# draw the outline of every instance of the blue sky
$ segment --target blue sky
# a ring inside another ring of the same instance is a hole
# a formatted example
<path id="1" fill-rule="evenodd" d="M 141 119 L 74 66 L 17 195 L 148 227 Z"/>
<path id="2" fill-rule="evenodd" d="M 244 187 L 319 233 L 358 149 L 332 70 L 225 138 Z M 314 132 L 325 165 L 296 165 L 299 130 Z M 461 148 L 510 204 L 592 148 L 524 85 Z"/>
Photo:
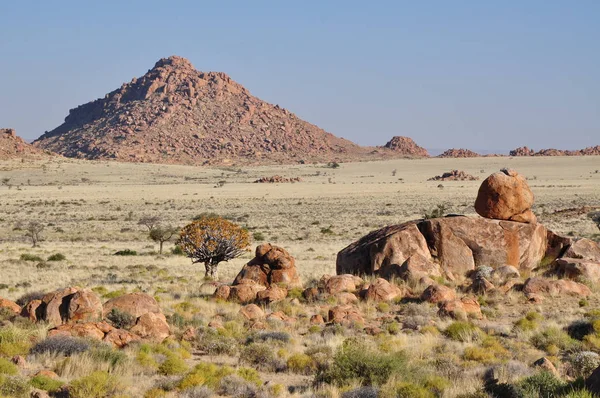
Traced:
<path id="1" fill-rule="evenodd" d="M 3 24 L 0 36 L 0 127 L 14 127 L 19 135 L 31 140 L 61 124 L 69 109 L 99 97 L 149 70 L 159 58 L 176 54 L 188 58 L 199 71 L 224 71 L 261 99 L 284 107 L 330 132 L 365 145 L 382 145 L 393 135 L 408 135 L 427 148 L 465 147 L 473 149 L 506 150 L 522 145 L 571 149 L 600 144 L 600 1 L 458 1 L 250 1 L 31 1 L 1 1 L 0 8 Z"/>

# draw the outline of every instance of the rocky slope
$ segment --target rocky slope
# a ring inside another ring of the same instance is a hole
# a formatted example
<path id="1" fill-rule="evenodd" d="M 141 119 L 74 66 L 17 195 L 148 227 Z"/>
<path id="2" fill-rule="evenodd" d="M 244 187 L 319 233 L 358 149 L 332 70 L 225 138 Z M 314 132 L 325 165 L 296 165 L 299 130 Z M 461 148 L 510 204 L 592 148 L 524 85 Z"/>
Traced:
<path id="1" fill-rule="evenodd" d="M 427 150 L 417 145 L 411 138 L 402 136 L 394 136 L 391 140 L 387 142 L 383 148 L 388 149 L 402 156 L 417 157 L 428 157 L 430 156 Z"/>
<path id="2" fill-rule="evenodd" d="M 0 160 L 5 160 L 17 158 L 30 158 L 48 156 L 50 155 L 46 152 L 31 145 L 26 142 L 21 138 L 17 136 L 14 129 L 0 129 Z"/>
<path id="3" fill-rule="evenodd" d="M 466 149 L 457 149 L 453 148 L 445 151 L 441 154 L 436 157 L 443 158 L 464 158 L 478 157 L 482 156 L 473 151 Z"/>
<path id="4" fill-rule="evenodd" d="M 600 156 L 600 144 L 595 146 L 586 148 L 578 150 L 571 150 L 547 149 L 543 149 L 536 152 L 535 150 L 531 149 L 526 146 L 517 148 L 510 151 L 510 156 Z"/>
<path id="5" fill-rule="evenodd" d="M 248 90 L 221 72 L 198 72 L 187 59 L 175 56 L 158 61 L 145 75 L 121 86 L 104 97 L 72 109 L 62 125 L 40 137 L 35 143 L 37 147 L 51 150 L 67 156 L 89 159 L 115 159 L 121 161 L 167 163 L 204 164 L 243 163 L 281 163 L 285 162 L 345 160 L 376 156 L 393 156 L 394 152 L 382 151 L 361 147 L 349 141 L 335 136 L 299 118 L 288 110 L 265 102 L 251 95 Z"/>

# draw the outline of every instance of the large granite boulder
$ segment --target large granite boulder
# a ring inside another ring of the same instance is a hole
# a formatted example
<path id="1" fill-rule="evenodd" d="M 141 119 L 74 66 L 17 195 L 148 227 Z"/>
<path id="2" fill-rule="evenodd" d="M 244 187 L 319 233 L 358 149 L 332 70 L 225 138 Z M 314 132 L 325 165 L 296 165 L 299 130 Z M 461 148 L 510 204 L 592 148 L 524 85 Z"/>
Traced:
<path id="1" fill-rule="evenodd" d="M 258 246 L 255 253 L 255 258 L 246 264 L 235 278 L 233 285 L 241 284 L 243 280 L 253 280 L 260 285 L 269 288 L 272 284 L 285 286 L 289 288 L 298 287 L 302 286 L 295 264 L 294 258 L 284 249 L 269 243 L 265 243 Z"/>
<path id="2" fill-rule="evenodd" d="M 103 307 L 100 299 L 97 294 L 90 290 L 77 287 L 69 287 L 46 294 L 41 300 L 41 303 L 32 311 L 28 311 L 30 318 L 34 318 L 45 321 L 52 325 L 57 326 L 62 324 L 84 322 L 92 322 L 101 321 L 103 314 Z"/>
<path id="3" fill-rule="evenodd" d="M 436 263 L 429 266 L 432 278 L 439 276 L 440 271 L 450 279 L 460 277 L 479 266 L 497 267 L 511 265 L 519 269 L 534 269 L 550 253 L 559 256 L 561 251 L 549 246 L 549 233 L 543 225 L 461 216 L 448 217 L 415 221 L 388 227 L 372 232 L 340 251 L 337 257 L 336 270 L 337 274 L 377 275 L 388 279 L 395 275 L 404 278 L 411 262 L 422 264 L 418 269 L 420 276 L 428 274 L 427 263 Z M 557 238 L 552 242 L 565 243 Z"/>
<path id="4" fill-rule="evenodd" d="M 534 195 L 529 187 L 525 178 L 513 170 L 507 169 L 502 169 L 501 171 L 493 174 L 483 181 L 479 189 L 475 204 L 475 209 L 479 215 L 487 218 L 513 221 L 529 223 L 536 223 L 536 218 L 531 209 L 534 202 Z"/>

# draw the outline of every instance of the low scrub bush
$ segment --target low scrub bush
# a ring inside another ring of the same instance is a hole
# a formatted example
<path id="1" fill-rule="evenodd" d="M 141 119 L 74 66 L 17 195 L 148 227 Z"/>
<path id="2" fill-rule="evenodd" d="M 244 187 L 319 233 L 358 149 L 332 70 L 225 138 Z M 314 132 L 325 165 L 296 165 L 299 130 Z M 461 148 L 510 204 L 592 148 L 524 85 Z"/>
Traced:
<path id="1" fill-rule="evenodd" d="M 0 357 L 0 375 L 15 375 L 19 372 L 17 366 L 7 359 Z"/>
<path id="2" fill-rule="evenodd" d="M 378 389 L 372 386 L 366 386 L 362 387 L 359 387 L 346 392 L 342 393 L 341 398 L 378 398 Z"/>
<path id="3" fill-rule="evenodd" d="M 588 351 L 582 351 L 572 355 L 570 360 L 572 377 L 580 377 L 585 378 L 589 376 L 594 370 L 600 366 L 600 355 L 594 352 Z"/>
<path id="4" fill-rule="evenodd" d="M 297 353 L 290 356 L 287 361 L 287 366 L 290 371 L 295 373 L 304 374 L 308 375 L 313 373 L 317 368 L 317 363 L 310 356 L 306 354 Z"/>
<path id="5" fill-rule="evenodd" d="M 62 261 L 66 260 L 66 256 L 64 254 L 60 253 L 56 253 L 48 257 L 47 261 Z"/>
<path id="6" fill-rule="evenodd" d="M 110 312 L 106 317 L 116 328 L 123 329 L 128 329 L 135 325 L 136 320 L 135 316 L 131 314 L 113 307 Z"/>
<path id="7" fill-rule="evenodd" d="M 201 350 L 211 355 L 236 355 L 238 348 L 238 341 L 233 337 L 225 335 L 221 332 L 210 328 L 199 328 L 197 334 L 195 345 Z"/>
<path id="8" fill-rule="evenodd" d="M 167 357 L 167 359 L 160 364 L 158 368 L 159 373 L 169 376 L 172 375 L 179 375 L 185 373 L 189 368 L 185 361 L 180 357 L 174 354 L 172 354 Z"/>
<path id="9" fill-rule="evenodd" d="M 27 355 L 32 345 L 31 341 L 36 337 L 34 331 L 21 329 L 14 326 L 10 326 L 6 327 L 0 328 L 0 356 L 9 357 L 17 355 Z"/>
<path id="10" fill-rule="evenodd" d="M 89 375 L 73 381 L 70 385 L 69 394 L 70 398 L 103 398 L 115 396 L 120 391 L 121 387 L 119 380 L 115 377 L 106 372 L 100 371 L 96 371 Z"/>
<path id="11" fill-rule="evenodd" d="M 45 261 L 39 256 L 26 253 L 20 255 L 20 260 L 25 261 L 36 262 L 40 262 Z"/>
<path id="12" fill-rule="evenodd" d="M 34 300 L 40 300 L 44 297 L 45 293 L 40 291 L 32 291 L 34 292 L 29 292 L 23 295 L 19 298 L 15 302 L 22 307 L 26 305 L 30 302 Z"/>
<path id="13" fill-rule="evenodd" d="M 230 375 L 234 374 L 234 370 L 232 368 L 225 366 L 219 366 L 214 364 L 204 363 L 200 363 L 194 367 L 192 371 L 185 375 L 178 384 L 177 387 L 181 390 L 186 390 L 194 387 L 205 386 L 214 389 L 218 388 L 223 378 Z"/>
<path id="14" fill-rule="evenodd" d="M 277 369 L 279 365 L 272 347 L 270 344 L 262 343 L 252 343 L 243 349 L 240 354 L 240 362 L 265 371 L 273 371 Z"/>
<path id="15" fill-rule="evenodd" d="M 444 333 L 446 336 L 453 340 L 465 342 L 477 341 L 481 339 L 484 334 L 478 327 L 470 323 L 461 321 L 455 321 L 447 327 Z"/>
<path id="16" fill-rule="evenodd" d="M 259 333 L 251 335 L 246 339 L 246 344 L 251 344 L 257 342 L 266 342 L 287 344 L 290 340 L 290 335 L 285 332 L 259 332 Z"/>
<path id="17" fill-rule="evenodd" d="M 575 348 L 577 345 L 577 341 L 571 338 L 567 332 L 555 327 L 550 327 L 532 336 L 531 343 L 537 348 L 545 351 L 551 354 L 556 354 L 559 350 L 563 350 Z"/>
<path id="18" fill-rule="evenodd" d="M 390 354 L 379 352 L 362 342 L 352 339 L 347 339 L 336 352 L 333 359 L 333 363 L 328 368 L 317 371 L 316 380 L 317 383 L 326 383 L 341 386 L 345 385 L 352 380 L 358 380 L 364 386 L 384 384 L 392 374 L 403 374 L 407 373 L 408 369 L 406 357 L 401 353 L 396 353 Z"/>
<path id="19" fill-rule="evenodd" d="M 13 398 L 22 398 L 29 397 L 31 387 L 26 379 L 22 377 L 18 376 L 10 376 L 6 377 L 0 376 L 0 396 L 3 396 Z"/>
<path id="20" fill-rule="evenodd" d="M 62 381 L 53 379 L 43 375 L 39 375 L 34 377 L 30 380 L 30 384 L 35 388 L 43 390 L 52 393 L 58 392 L 64 384 Z"/>
<path id="21" fill-rule="evenodd" d="M 70 356 L 77 353 L 82 353 L 90 350 L 91 347 L 89 342 L 83 339 L 79 338 L 64 336 L 53 336 L 39 342 L 31 349 L 31 354 L 39 354 L 50 353 L 61 354 L 65 356 Z"/>
<path id="22" fill-rule="evenodd" d="M 222 379 L 220 384 L 219 391 L 219 395 L 229 396 L 239 398 L 252 398 L 256 397 L 257 393 L 257 386 L 253 383 L 249 382 L 238 375 L 233 374 L 227 376 Z"/>
<path id="23" fill-rule="evenodd" d="M 130 249 L 124 249 L 126 250 L 121 250 L 114 253 L 115 256 L 136 256 L 139 254 L 135 251 Z"/>

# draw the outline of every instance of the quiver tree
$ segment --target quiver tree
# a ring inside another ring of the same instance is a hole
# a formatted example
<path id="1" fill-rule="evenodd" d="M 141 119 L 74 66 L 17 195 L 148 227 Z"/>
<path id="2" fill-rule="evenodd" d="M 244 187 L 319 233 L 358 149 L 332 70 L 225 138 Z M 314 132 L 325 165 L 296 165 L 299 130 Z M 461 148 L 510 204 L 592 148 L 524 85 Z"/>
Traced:
<path id="1" fill-rule="evenodd" d="M 214 279 L 218 278 L 217 267 L 220 262 L 224 261 L 228 261 L 241 255 L 245 252 L 249 244 L 249 236 L 247 231 L 241 227 L 231 222 L 220 217 L 205 217 L 191 223 L 183 228 L 180 234 L 177 244 L 194 263 L 204 263 L 206 271 L 205 276 Z"/>
<path id="2" fill-rule="evenodd" d="M 169 241 L 177 234 L 178 230 L 176 227 L 169 226 L 158 225 L 149 230 L 149 237 L 155 242 L 159 242 L 159 254 L 163 253 L 163 243 Z"/>
<path id="3" fill-rule="evenodd" d="M 26 225 L 25 230 L 25 234 L 32 242 L 33 247 L 37 247 L 38 243 L 43 240 L 41 234 L 45 227 L 44 225 L 39 222 L 35 221 L 31 221 L 30 223 Z"/>

